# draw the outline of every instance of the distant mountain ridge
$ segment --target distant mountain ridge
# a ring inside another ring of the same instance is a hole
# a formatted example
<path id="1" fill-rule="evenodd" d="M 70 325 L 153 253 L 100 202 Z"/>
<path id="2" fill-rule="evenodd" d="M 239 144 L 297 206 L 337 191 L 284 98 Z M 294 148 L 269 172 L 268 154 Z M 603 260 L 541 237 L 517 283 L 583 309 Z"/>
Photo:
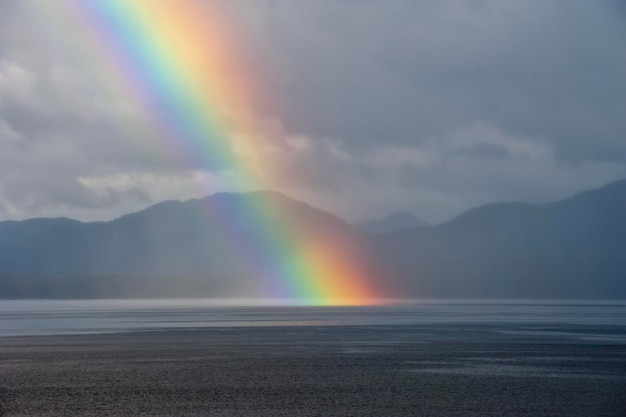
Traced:
<path id="1" fill-rule="evenodd" d="M 397 292 L 408 292 L 427 297 L 514 298 L 626 298 L 626 179 L 598 189 L 581 193 L 564 200 L 547 204 L 501 203 L 491 204 L 471 210 L 446 223 L 426 229 L 412 229 L 379 236 L 374 240 L 375 250 L 389 275 L 394 277 Z"/>
<path id="2" fill-rule="evenodd" d="M 544 204 L 496 203 L 470 210 L 443 224 L 426 227 L 408 227 L 380 232 L 364 232 L 335 216 L 275 192 L 263 191 L 245 194 L 222 193 L 198 200 L 164 202 L 108 222 L 84 223 L 66 218 L 0 222 L 0 298 L 77 298 L 132 297 L 246 296 L 240 288 L 254 288 L 256 265 L 245 252 L 247 227 L 258 224 L 253 220 L 255 200 L 262 199 L 268 216 L 273 217 L 281 234 L 287 230 L 300 238 L 331 242 L 339 240 L 368 247 L 372 264 L 380 268 L 379 283 L 397 297 L 482 298 L 573 298 L 626 299 L 626 179 L 557 202 Z M 225 218 L 240 219 L 245 226 L 228 224 Z"/>
<path id="3" fill-rule="evenodd" d="M 383 233 L 390 232 L 417 227 L 427 227 L 427 224 L 412 213 L 408 212 L 396 212 L 398 213 L 393 213 L 382 219 L 371 220 L 354 224 L 355 227 L 367 233 Z"/>
<path id="4" fill-rule="evenodd" d="M 266 226 L 255 219 L 254 207 L 263 207 L 263 218 L 272 217 L 276 226 L 297 234 L 301 242 L 329 239 L 359 242 L 360 236 L 346 223 L 334 215 L 314 208 L 276 192 L 262 191 L 244 194 L 219 193 L 202 199 L 185 201 L 166 201 L 108 222 L 83 223 L 68 219 L 35 219 L 18 222 L 0 222 L 0 297 L 61 297 L 182 296 L 239 296 L 239 288 L 252 288 L 262 284 L 251 282 L 259 265 L 253 261 L 259 251 L 263 252 L 271 242 L 256 242 L 252 248 L 247 247 L 250 240 L 268 233 L 258 229 Z M 286 230 L 272 230 L 279 238 Z"/>

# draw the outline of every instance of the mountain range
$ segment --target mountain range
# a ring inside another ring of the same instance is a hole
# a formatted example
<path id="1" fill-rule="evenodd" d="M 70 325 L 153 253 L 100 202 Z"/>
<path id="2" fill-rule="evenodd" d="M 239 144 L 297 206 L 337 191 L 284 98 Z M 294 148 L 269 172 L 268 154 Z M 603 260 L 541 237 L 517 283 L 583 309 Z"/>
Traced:
<path id="1" fill-rule="evenodd" d="M 360 238 L 350 226 L 338 217 L 272 191 L 261 191 L 244 194 L 219 193 L 205 198 L 186 201 L 167 201 L 112 221 L 86 223 L 64 218 L 0 222 L 0 297 L 8 298 L 154 297 L 236 297 L 254 295 L 240 292 L 245 288 L 258 288 L 260 283 L 255 283 L 256 271 L 264 267 L 262 257 L 271 253 L 274 237 L 279 240 L 288 231 L 297 235 L 301 244 L 314 241 L 320 244 L 342 241 L 345 246 L 359 245 Z M 268 226 L 256 219 L 255 207 L 263 207 L 263 219 L 272 219 L 275 229 L 267 232 L 260 229 Z"/>
<path id="2" fill-rule="evenodd" d="M 254 287 L 256 263 L 245 249 L 250 227 L 259 227 L 250 208 L 262 200 L 277 228 L 274 233 L 296 233 L 301 241 L 342 242 L 366 247 L 378 272 L 379 284 L 393 297 L 484 298 L 571 298 L 626 299 L 626 179 L 557 202 L 544 204 L 498 203 L 475 208 L 441 225 L 427 226 L 412 215 L 395 216 L 379 221 L 350 225 L 336 216 L 272 191 L 262 191 L 244 194 L 221 193 L 197 200 L 164 202 L 111 221 L 86 223 L 64 218 L 0 222 L 0 298 L 188 297 L 193 296 L 224 297 L 247 296 L 239 289 Z M 229 225 L 225 218 L 242 219 Z"/>
<path id="3" fill-rule="evenodd" d="M 364 232 L 373 234 L 390 232 L 417 227 L 425 227 L 429 225 L 420 219 L 412 213 L 408 212 L 396 212 L 398 213 L 393 213 L 384 218 L 367 221 L 354 224 L 354 226 Z"/>
<path id="4" fill-rule="evenodd" d="M 511 298 L 551 298 L 555 299 L 584 298 L 626 299 L 626 179 L 598 189 L 581 193 L 565 200 L 547 204 L 505 203 L 491 204 L 471 210 L 444 224 L 427 228 L 416 228 L 378 236 L 371 241 L 388 276 L 392 276 L 396 292 L 426 297 Z"/>

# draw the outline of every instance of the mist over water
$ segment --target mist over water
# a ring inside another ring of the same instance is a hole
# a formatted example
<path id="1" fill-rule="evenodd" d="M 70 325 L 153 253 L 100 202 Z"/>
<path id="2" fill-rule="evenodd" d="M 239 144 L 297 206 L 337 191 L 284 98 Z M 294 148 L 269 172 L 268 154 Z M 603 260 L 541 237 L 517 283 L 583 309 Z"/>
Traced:
<path id="1" fill-rule="evenodd" d="M 563 335 L 556 330 L 545 326 L 585 326 L 579 337 L 588 336 L 588 327 L 603 328 L 617 326 L 626 328 L 626 301 L 496 300 L 399 300 L 385 305 L 357 307 L 310 307 L 298 306 L 296 300 L 222 299 L 162 299 L 158 300 L 24 300 L 0 301 L 0 336 L 91 334 L 155 330 L 196 329 L 221 327 L 298 326 L 385 326 L 446 324 L 516 325 L 508 331 Z M 626 344 L 626 331 L 623 337 L 610 336 L 616 341 Z M 519 325 L 530 326 L 520 329 Z"/>

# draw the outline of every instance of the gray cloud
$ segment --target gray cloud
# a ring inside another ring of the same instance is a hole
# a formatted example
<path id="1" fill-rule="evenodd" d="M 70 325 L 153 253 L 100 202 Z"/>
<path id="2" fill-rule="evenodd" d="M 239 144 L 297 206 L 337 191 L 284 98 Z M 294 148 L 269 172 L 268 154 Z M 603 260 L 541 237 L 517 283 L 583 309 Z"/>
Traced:
<path id="1" fill-rule="evenodd" d="M 260 77 L 265 78 L 268 108 L 257 108 L 259 120 L 277 125 L 261 134 L 280 145 L 269 153 L 268 165 L 280 162 L 275 187 L 355 220 L 399 209 L 412 209 L 427 220 L 440 221 L 475 205 L 498 200 L 550 200 L 626 176 L 626 13 L 620 1 L 551 0 L 497 1 L 492 0 L 419 2 L 411 0 L 236 0 L 220 4 L 239 26 Z M 165 198 L 189 198 L 230 187 L 229 173 L 188 160 L 184 154 L 173 157 L 152 145 L 155 132 L 125 128 L 148 116 L 125 97 L 104 93 L 93 74 L 85 73 L 69 51 L 48 37 L 26 2 L 0 2 L 0 214 L 5 218 L 22 218 L 37 215 L 68 215 L 87 219 L 108 218 Z"/>
<path id="2" fill-rule="evenodd" d="M 558 157 L 575 161 L 611 158 L 612 151 L 623 152 L 626 122 L 622 116 L 626 108 L 626 39 L 607 3 L 578 1 L 482 1 L 478 2 L 456 1 L 428 2 L 400 1 L 330 2 L 324 1 L 268 2 L 273 5 L 269 19 L 270 42 L 277 51 L 277 81 L 290 104 L 292 129 L 308 133 L 341 137 L 363 147 L 386 140 L 418 144 L 430 136 L 449 132 L 478 120 L 487 120 L 511 133 L 539 136 L 555 145 Z"/>

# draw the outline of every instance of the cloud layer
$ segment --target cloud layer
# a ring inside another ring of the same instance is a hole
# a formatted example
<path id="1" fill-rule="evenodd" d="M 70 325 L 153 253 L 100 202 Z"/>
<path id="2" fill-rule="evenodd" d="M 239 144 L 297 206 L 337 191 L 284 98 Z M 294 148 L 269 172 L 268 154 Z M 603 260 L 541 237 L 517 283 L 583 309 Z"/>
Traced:
<path id="1" fill-rule="evenodd" d="M 362 0 L 233 0 L 223 7 L 241 32 L 265 82 L 267 108 L 258 107 L 259 135 L 273 145 L 262 153 L 274 170 L 276 188 L 355 220 L 408 209 L 431 221 L 440 221 L 472 206 L 498 200 L 546 201 L 626 176 L 626 13 L 617 1 L 590 2 L 582 0 L 526 1 L 452 0 L 433 2 Z M 22 2 L 0 1 L 0 219 L 63 215 L 87 219 L 109 218 L 163 199 L 196 197 L 229 188 L 233 182 L 229 173 L 191 164 L 152 144 L 152 132 L 123 126 L 144 126 L 149 115 L 127 98 L 98 87 L 98 80 L 44 30 L 29 0 Z"/>

